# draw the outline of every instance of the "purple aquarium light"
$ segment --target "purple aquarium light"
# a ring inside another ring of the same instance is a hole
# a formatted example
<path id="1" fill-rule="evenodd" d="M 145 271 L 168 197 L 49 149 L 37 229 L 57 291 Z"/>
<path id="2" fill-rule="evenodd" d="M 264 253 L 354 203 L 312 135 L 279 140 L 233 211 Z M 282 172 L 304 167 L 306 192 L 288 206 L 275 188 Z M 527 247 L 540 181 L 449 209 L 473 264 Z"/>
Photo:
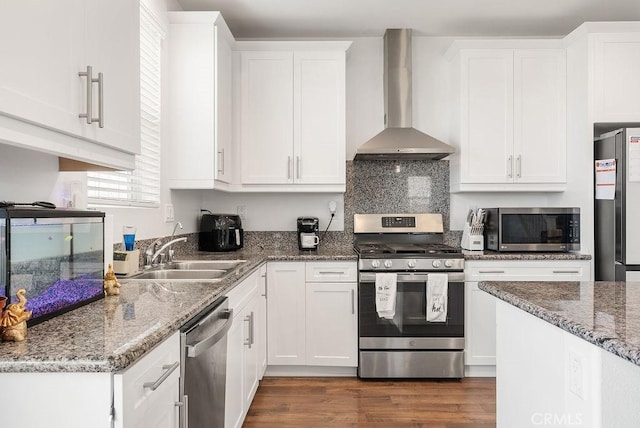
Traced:
<path id="1" fill-rule="evenodd" d="M 32 320 L 55 313 L 58 314 L 66 311 L 103 295 L 103 280 L 85 276 L 72 279 L 61 279 L 57 281 L 49 288 L 39 295 L 30 297 L 26 305 L 27 310 L 33 311 Z"/>

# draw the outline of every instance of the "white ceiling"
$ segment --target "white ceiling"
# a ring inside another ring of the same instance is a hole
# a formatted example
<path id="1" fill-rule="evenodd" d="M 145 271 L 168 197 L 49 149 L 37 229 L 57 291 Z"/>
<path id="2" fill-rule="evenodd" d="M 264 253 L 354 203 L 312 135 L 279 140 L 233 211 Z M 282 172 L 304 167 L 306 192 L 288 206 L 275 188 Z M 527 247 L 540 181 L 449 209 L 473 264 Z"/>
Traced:
<path id="1" fill-rule="evenodd" d="M 236 38 L 284 38 L 381 36 L 386 28 L 412 28 L 417 36 L 564 36 L 585 21 L 640 21 L 640 0 L 176 0 L 186 10 L 201 10 L 220 11 Z"/>

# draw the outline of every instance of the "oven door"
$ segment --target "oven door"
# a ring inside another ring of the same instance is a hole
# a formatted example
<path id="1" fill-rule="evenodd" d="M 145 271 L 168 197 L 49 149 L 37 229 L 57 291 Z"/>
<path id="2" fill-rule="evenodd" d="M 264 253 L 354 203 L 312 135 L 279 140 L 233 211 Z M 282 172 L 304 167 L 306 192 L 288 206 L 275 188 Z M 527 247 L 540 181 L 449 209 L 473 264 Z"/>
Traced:
<path id="1" fill-rule="evenodd" d="M 395 316 L 392 320 L 379 317 L 376 309 L 375 272 L 359 272 L 359 349 L 412 349 L 416 350 L 439 349 L 464 349 L 464 272 L 448 272 L 448 295 L 447 316 L 445 322 L 428 322 L 426 318 L 427 273 L 398 273 Z"/>

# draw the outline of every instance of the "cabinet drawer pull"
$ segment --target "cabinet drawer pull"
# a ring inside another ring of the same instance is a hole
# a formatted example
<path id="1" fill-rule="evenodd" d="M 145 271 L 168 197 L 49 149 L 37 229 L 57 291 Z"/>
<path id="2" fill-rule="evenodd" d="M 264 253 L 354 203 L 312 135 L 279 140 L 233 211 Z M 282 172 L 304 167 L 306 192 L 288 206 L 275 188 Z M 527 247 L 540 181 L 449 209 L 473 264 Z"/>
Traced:
<path id="1" fill-rule="evenodd" d="M 552 273 L 555 274 L 578 274 L 581 273 L 577 270 L 553 270 Z"/>
<path id="2" fill-rule="evenodd" d="M 504 270 L 480 270 L 479 273 L 482 274 L 503 274 L 505 273 Z"/>
<path id="3" fill-rule="evenodd" d="M 346 273 L 343 271 L 321 271 L 317 273 L 320 275 L 343 275 Z"/>
<path id="4" fill-rule="evenodd" d="M 148 388 L 154 391 L 179 367 L 180 363 L 181 362 L 177 361 L 170 365 L 162 365 L 162 369 L 166 371 L 154 382 L 147 382 L 143 384 L 143 388 Z"/>

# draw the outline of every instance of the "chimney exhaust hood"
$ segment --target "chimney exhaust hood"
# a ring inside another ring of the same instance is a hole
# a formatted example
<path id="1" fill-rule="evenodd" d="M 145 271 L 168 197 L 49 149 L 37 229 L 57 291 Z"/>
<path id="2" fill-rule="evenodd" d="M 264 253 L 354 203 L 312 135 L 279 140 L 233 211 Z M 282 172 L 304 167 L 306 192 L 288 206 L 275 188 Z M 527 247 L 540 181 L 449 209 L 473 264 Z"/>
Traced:
<path id="1" fill-rule="evenodd" d="M 439 160 L 455 152 L 455 148 L 412 127 L 412 63 L 411 29 L 386 29 L 384 37 L 384 89 L 385 129 L 365 143 L 358 147 L 354 160 Z"/>

